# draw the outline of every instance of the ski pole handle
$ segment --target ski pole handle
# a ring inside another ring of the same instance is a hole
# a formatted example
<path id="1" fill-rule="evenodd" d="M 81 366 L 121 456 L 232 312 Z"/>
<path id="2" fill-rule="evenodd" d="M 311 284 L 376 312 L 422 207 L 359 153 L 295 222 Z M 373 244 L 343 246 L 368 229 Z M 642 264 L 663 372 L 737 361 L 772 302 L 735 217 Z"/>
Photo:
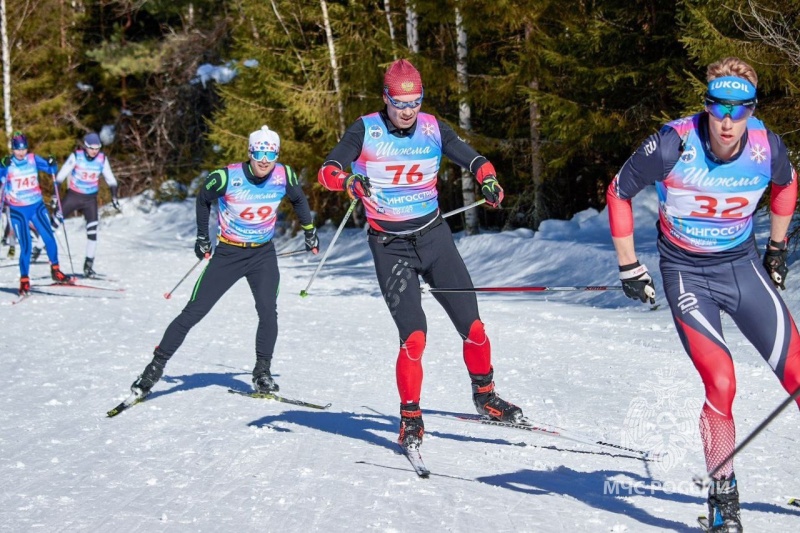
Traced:
<path id="1" fill-rule="evenodd" d="M 300 292 L 300 297 L 306 297 L 311 286 L 326 260 L 335 243 L 343 229 L 346 222 L 354 210 L 358 201 L 358 198 L 352 200 L 348 209 L 336 232 L 333 237 L 316 269 L 307 285 L 305 289 Z"/>
<path id="2" fill-rule="evenodd" d="M 165 299 L 170 299 L 175 290 L 180 286 L 183 282 L 195 269 L 203 260 L 207 258 L 211 254 L 207 254 L 204 258 L 198 260 L 180 280 L 173 288 L 173 289 L 163 295 Z"/>

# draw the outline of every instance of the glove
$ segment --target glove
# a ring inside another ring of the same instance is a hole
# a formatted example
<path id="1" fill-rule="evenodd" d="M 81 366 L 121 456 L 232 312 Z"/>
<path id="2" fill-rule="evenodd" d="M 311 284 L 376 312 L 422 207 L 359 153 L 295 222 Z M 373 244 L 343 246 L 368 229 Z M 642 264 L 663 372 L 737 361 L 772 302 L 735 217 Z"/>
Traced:
<path id="1" fill-rule="evenodd" d="M 504 191 L 494 176 L 488 176 L 482 181 L 481 192 L 489 205 L 496 208 L 499 207 L 504 197 Z"/>
<path id="2" fill-rule="evenodd" d="M 780 288 L 781 290 L 785 290 L 785 280 L 789 270 L 786 264 L 788 253 L 786 242 L 775 242 L 770 239 L 763 259 L 763 264 L 776 288 Z M 774 250 L 770 249 L 770 246 L 780 249 Z"/>
<path id="3" fill-rule="evenodd" d="M 58 211 L 58 201 L 56 197 L 52 197 L 49 205 L 52 211 L 53 210 L 54 212 Z"/>
<path id="4" fill-rule="evenodd" d="M 351 174 L 346 179 L 344 185 L 345 189 L 352 200 L 353 199 L 367 197 L 371 196 L 371 190 L 370 181 L 367 176 L 359 174 Z"/>
<path id="5" fill-rule="evenodd" d="M 7 155 L 5 157 L 4 156 L 0 162 L 0 165 L 1 163 L 3 167 L 9 167 L 11 163 L 11 156 Z"/>
<path id="6" fill-rule="evenodd" d="M 54 157 L 55 156 L 49 155 L 46 161 L 48 165 L 48 166 L 53 167 L 56 165 L 56 161 Z"/>
<path id="7" fill-rule="evenodd" d="M 319 239 L 316 232 L 316 228 L 312 227 L 313 228 L 304 230 L 305 246 L 306 251 L 310 251 L 314 254 L 318 254 L 319 250 Z"/>
<path id="8" fill-rule="evenodd" d="M 195 253 L 198 259 L 202 259 L 210 256 L 212 248 L 210 241 L 208 236 L 202 235 L 197 237 L 195 245 Z"/>
<path id="9" fill-rule="evenodd" d="M 121 210 L 119 202 L 117 198 L 116 197 L 112 197 L 111 201 L 112 207 L 118 211 L 119 212 L 121 212 Z"/>
<path id="10" fill-rule="evenodd" d="M 637 299 L 644 303 L 655 304 L 655 286 L 646 266 L 637 262 L 619 267 L 620 273 L 620 278 L 625 296 L 632 299 Z"/>

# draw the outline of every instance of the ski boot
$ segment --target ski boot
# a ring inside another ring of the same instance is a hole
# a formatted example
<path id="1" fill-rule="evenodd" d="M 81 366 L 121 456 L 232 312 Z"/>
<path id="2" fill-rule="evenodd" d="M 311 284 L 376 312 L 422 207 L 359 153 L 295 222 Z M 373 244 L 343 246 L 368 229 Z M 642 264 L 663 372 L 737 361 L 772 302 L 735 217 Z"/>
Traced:
<path id="1" fill-rule="evenodd" d="M 15 245 L 14 247 L 13 245 L 9 247 L 7 258 L 9 259 L 13 259 L 15 257 L 16 253 Z"/>
<path id="2" fill-rule="evenodd" d="M 254 375 L 252 381 L 254 390 L 259 393 L 273 393 L 279 391 L 279 386 L 272 377 L 268 370 L 257 375 Z"/>
<path id="3" fill-rule="evenodd" d="M 714 479 L 709 487 L 708 506 L 708 521 L 709 527 L 707 531 L 718 533 L 739 533 L 743 531 L 740 514 L 739 496 L 735 474 L 731 473 L 730 477 L 724 477 L 718 480 Z"/>
<path id="4" fill-rule="evenodd" d="M 20 281 L 19 296 L 27 296 L 30 292 L 30 280 L 28 276 L 20 277 Z"/>
<path id="5" fill-rule="evenodd" d="M 32 248 L 31 259 L 32 262 L 36 262 L 41 254 L 42 250 L 40 247 L 35 246 Z"/>
<path id="6" fill-rule="evenodd" d="M 70 278 L 63 273 L 60 269 L 59 264 L 52 264 L 51 267 L 51 277 L 54 282 L 58 284 L 68 284 L 71 282 Z"/>
<path id="7" fill-rule="evenodd" d="M 140 398 L 147 396 L 154 385 L 159 381 L 163 374 L 164 368 L 169 358 L 167 355 L 156 348 L 154 352 L 154 357 L 144 370 L 131 385 L 131 392 L 135 395 Z"/>
<path id="8" fill-rule="evenodd" d="M 403 404 L 400 411 L 401 417 L 398 442 L 400 446 L 406 449 L 418 449 L 422 443 L 424 431 L 424 425 L 420 408 L 418 403 Z"/>
<path id="9" fill-rule="evenodd" d="M 95 278 L 97 275 L 93 268 L 93 263 L 94 259 L 86 257 L 83 268 L 84 276 L 87 278 Z"/>
<path id="10" fill-rule="evenodd" d="M 483 375 L 469 374 L 472 381 L 473 402 L 478 413 L 500 421 L 519 423 L 523 421 L 523 415 L 522 411 L 519 407 L 504 400 L 497 395 L 493 380 L 493 369 L 490 369 L 489 374 Z"/>

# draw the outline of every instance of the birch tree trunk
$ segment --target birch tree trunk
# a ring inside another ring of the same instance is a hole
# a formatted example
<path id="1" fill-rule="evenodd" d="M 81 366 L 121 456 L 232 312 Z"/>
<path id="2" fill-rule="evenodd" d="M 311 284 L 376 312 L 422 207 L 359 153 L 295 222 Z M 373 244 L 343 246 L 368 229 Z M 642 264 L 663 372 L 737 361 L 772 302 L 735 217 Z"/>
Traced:
<path id="1" fill-rule="evenodd" d="M 407 46 L 414 55 L 419 53 L 418 17 L 417 15 L 415 1 L 413 0 L 406 0 L 406 26 Z"/>
<path id="2" fill-rule="evenodd" d="M 6 0 L 0 0 L 0 31 L 2 42 L 3 80 L 3 93 L 5 130 L 7 138 L 8 147 L 9 151 L 11 147 L 11 140 L 13 129 L 11 110 L 10 94 L 11 90 L 10 67 L 10 55 L 8 42 Z"/>
<path id="3" fill-rule="evenodd" d="M 467 36 L 463 23 L 463 19 L 457 0 L 455 8 L 455 20 L 457 39 L 457 63 L 456 67 L 458 84 L 459 100 L 459 126 L 467 134 L 471 134 L 471 109 L 467 97 L 468 93 Z M 464 205 L 470 205 L 475 202 L 475 180 L 473 174 L 466 168 L 462 168 L 462 196 Z M 473 235 L 479 233 L 477 210 L 471 209 L 464 212 L 465 222 L 465 230 L 467 235 Z"/>
<path id="4" fill-rule="evenodd" d="M 392 23 L 391 15 L 390 0 L 384 0 L 384 7 L 389 30 L 390 37 L 392 48 L 393 59 L 397 61 L 397 51 L 395 37 L 393 22 Z"/>
<path id="5" fill-rule="evenodd" d="M 345 127 L 344 110 L 339 77 L 339 70 L 331 26 L 328 13 L 327 4 L 326 0 L 320 0 L 323 17 L 326 36 L 330 57 L 331 65 L 333 73 L 333 77 L 335 93 L 337 104 L 339 128 L 339 140 L 344 135 Z"/>

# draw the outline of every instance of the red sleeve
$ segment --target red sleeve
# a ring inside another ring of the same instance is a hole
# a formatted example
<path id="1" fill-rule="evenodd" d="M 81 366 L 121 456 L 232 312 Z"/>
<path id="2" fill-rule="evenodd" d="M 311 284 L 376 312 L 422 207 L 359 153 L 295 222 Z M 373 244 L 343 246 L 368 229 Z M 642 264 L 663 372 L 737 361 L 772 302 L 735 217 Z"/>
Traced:
<path id="1" fill-rule="evenodd" d="M 492 176 L 496 177 L 496 172 L 493 166 L 490 162 L 486 161 L 483 165 L 480 166 L 475 175 L 477 180 L 479 184 L 482 184 L 484 179 L 487 177 Z"/>
<path id="2" fill-rule="evenodd" d="M 792 174 L 792 180 L 786 185 L 780 185 L 773 183 L 771 186 L 771 211 L 777 215 L 782 216 L 788 216 L 793 214 L 795 209 L 798 194 L 797 179 L 797 173 L 793 169 Z"/>
<path id="3" fill-rule="evenodd" d="M 327 189 L 333 191 L 340 191 L 344 190 L 344 181 L 350 175 L 334 165 L 329 164 L 324 166 L 319 170 L 318 177 L 318 181 Z"/>
<path id="4" fill-rule="evenodd" d="M 617 188 L 618 176 L 617 175 L 608 187 L 606 197 L 611 233 L 613 237 L 626 237 L 633 234 L 634 222 L 632 208 L 632 204 L 630 199 L 624 200 L 618 196 Z"/>

